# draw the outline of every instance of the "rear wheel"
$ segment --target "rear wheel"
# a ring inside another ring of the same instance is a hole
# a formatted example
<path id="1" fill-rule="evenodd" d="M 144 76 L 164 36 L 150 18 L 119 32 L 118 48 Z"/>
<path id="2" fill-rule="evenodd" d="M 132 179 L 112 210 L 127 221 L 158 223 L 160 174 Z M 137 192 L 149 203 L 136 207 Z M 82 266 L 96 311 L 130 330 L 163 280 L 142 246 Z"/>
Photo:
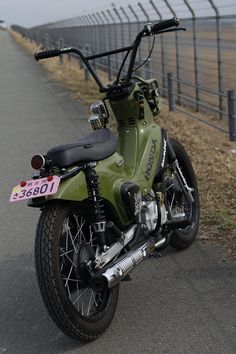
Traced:
<path id="1" fill-rule="evenodd" d="M 192 195 L 194 199 L 193 203 L 188 202 L 183 192 L 178 190 L 175 186 L 169 188 L 166 192 L 165 197 L 168 211 L 171 215 L 171 218 L 176 218 L 187 217 L 192 220 L 192 224 L 182 229 L 178 229 L 173 231 L 170 237 L 170 245 L 179 250 L 185 249 L 192 244 L 196 237 L 198 232 L 199 224 L 200 209 L 199 200 L 199 195 L 196 177 L 190 160 L 184 148 L 178 141 L 174 139 L 170 139 L 171 144 L 174 150 L 181 170 L 186 181 L 188 185 L 192 190 Z"/>
<path id="2" fill-rule="evenodd" d="M 43 300 L 48 311 L 57 326 L 67 335 L 73 338 L 89 341 L 94 340 L 105 331 L 113 319 L 118 299 L 119 287 L 97 291 L 93 290 L 83 273 L 81 265 L 84 261 L 84 257 L 94 254 L 97 244 L 96 238 L 89 224 L 86 220 L 86 215 L 79 210 L 73 203 L 67 203 L 55 202 L 44 208 L 39 221 L 36 234 L 35 255 L 36 270 L 38 282 Z"/>

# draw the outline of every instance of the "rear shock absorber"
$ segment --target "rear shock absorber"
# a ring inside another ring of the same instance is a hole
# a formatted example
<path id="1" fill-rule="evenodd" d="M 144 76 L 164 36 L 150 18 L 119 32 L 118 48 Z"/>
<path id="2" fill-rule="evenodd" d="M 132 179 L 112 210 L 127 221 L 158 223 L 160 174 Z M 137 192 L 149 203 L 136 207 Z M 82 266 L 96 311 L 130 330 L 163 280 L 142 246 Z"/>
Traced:
<path id="1" fill-rule="evenodd" d="M 104 205 L 103 200 L 100 194 L 99 181 L 99 177 L 95 171 L 96 163 L 87 163 L 84 170 L 86 181 L 88 194 L 88 198 L 90 210 L 90 215 L 91 223 L 93 230 L 98 236 L 98 241 L 100 246 L 104 248 L 105 242 L 105 231 L 106 225 Z"/>

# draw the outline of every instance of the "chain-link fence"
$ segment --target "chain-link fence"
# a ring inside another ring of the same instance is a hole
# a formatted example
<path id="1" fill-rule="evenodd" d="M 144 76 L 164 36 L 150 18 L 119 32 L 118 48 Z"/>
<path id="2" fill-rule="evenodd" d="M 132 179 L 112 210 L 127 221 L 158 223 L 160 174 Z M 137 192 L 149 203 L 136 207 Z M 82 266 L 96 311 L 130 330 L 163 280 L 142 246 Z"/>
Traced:
<path id="1" fill-rule="evenodd" d="M 236 5 L 227 2 L 220 6 L 216 6 L 217 0 L 176 0 L 173 7 L 173 1 L 169 0 L 156 1 L 150 0 L 132 6 L 120 7 L 114 5 L 109 9 L 66 20 L 27 29 L 17 26 L 13 27 L 30 39 L 42 44 L 46 48 L 65 45 L 79 47 L 88 56 L 95 53 L 107 51 L 130 45 L 138 32 L 149 22 L 154 23 L 175 16 L 181 18 L 181 27 L 185 27 L 188 31 L 163 34 L 158 36 L 152 55 L 143 68 L 142 74 L 145 78 L 152 77 L 157 77 L 161 85 L 162 93 L 169 98 L 169 106 L 171 110 L 177 110 L 187 114 L 193 118 L 202 120 L 206 123 L 226 132 L 222 125 L 200 118 L 193 111 L 207 112 L 212 115 L 218 116 L 221 121 L 228 120 L 230 140 L 236 141 L 236 90 L 236 70 L 234 70 L 236 61 Z M 106 71 L 108 75 L 108 80 L 112 80 L 120 67 L 124 54 L 120 53 L 113 56 L 98 59 L 94 64 L 98 70 Z M 139 50 L 137 58 L 137 66 L 145 60 L 151 50 L 153 37 L 144 40 Z M 191 106 L 192 112 L 183 110 L 180 104 Z M 231 15 L 234 10 L 235 15 Z"/>

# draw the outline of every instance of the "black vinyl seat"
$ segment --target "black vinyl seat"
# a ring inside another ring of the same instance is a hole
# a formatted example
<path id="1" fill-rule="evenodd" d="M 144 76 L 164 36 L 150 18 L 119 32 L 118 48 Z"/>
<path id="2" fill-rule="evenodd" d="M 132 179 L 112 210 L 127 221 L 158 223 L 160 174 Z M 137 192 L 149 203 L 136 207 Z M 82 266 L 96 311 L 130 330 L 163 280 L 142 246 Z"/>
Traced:
<path id="1" fill-rule="evenodd" d="M 47 155 L 52 162 L 53 165 L 60 167 L 68 167 L 74 164 L 81 162 L 86 162 L 97 161 L 102 160 L 112 155 L 116 151 L 117 143 L 116 137 L 114 135 L 108 128 L 103 128 L 95 131 L 83 138 L 73 143 L 58 146 L 48 151 Z"/>

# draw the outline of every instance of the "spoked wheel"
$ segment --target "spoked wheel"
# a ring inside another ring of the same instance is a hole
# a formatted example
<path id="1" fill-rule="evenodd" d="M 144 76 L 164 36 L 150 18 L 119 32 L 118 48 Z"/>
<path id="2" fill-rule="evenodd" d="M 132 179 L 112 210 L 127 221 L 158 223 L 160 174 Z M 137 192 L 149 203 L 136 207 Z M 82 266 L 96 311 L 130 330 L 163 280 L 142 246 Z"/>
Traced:
<path id="1" fill-rule="evenodd" d="M 114 315 L 118 299 L 119 287 L 99 291 L 94 289 L 89 281 L 89 275 L 87 269 L 84 265 L 85 261 L 93 260 L 97 245 L 97 240 L 89 224 L 86 220 L 85 215 L 80 212 L 73 203 L 68 204 L 56 202 L 44 208 L 39 221 L 36 235 L 35 254 L 36 272 L 42 297 L 51 317 L 60 329 L 67 335 L 73 338 L 89 341 L 95 339 L 107 329 Z"/>
<path id="2" fill-rule="evenodd" d="M 174 139 L 170 139 L 171 144 L 174 150 L 181 170 L 186 181 L 188 185 L 192 190 L 192 195 L 194 199 L 193 203 L 188 202 L 185 196 L 179 187 L 177 181 L 173 180 L 169 188 L 167 188 L 165 199 L 166 207 L 168 212 L 173 219 L 182 218 L 190 218 L 192 221 L 191 225 L 184 228 L 173 231 L 170 238 L 170 245 L 177 249 L 181 250 L 186 248 L 192 244 L 195 239 L 197 235 L 199 224 L 200 207 L 199 204 L 199 196 L 196 177 L 190 160 L 184 148 L 178 141 Z"/>

